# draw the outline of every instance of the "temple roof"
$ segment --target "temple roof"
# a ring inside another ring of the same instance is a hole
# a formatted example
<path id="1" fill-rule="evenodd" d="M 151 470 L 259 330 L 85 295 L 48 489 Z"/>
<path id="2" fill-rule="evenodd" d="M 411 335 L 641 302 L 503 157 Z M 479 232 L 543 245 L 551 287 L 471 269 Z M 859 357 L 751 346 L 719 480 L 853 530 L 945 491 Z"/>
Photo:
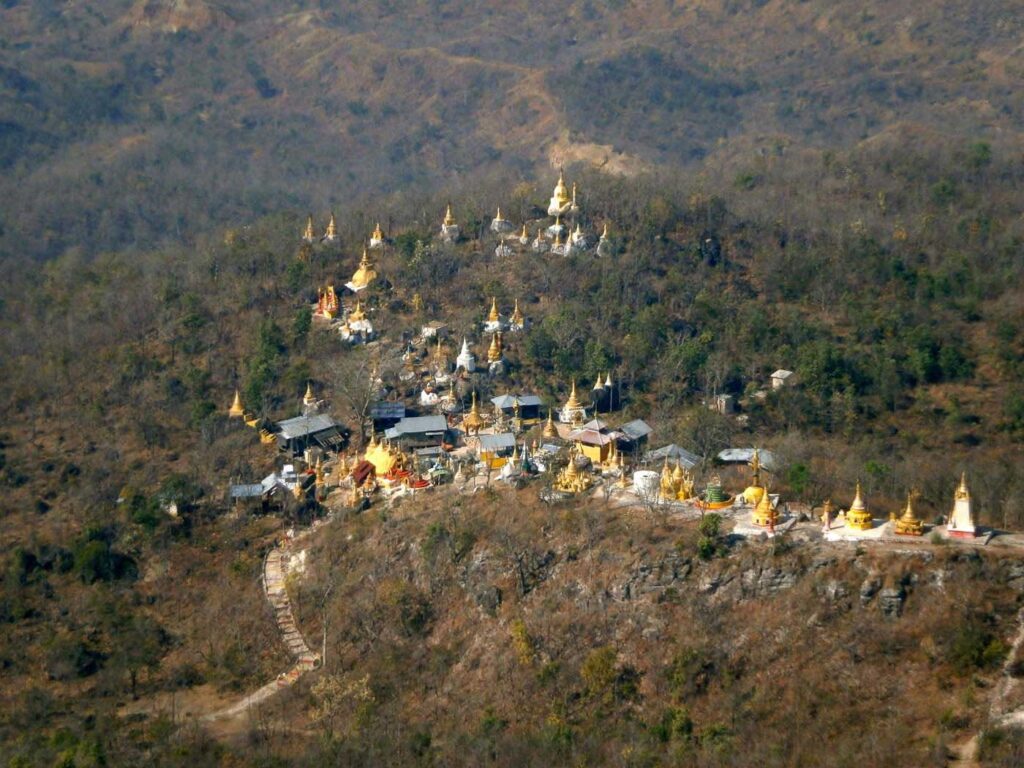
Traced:
<path id="1" fill-rule="evenodd" d="M 326 430 L 339 426 L 332 417 L 326 414 L 319 414 L 307 416 L 301 416 L 281 421 L 276 423 L 282 438 L 289 440 Z"/>
<path id="2" fill-rule="evenodd" d="M 675 444 L 669 444 L 658 449 L 647 452 L 644 457 L 646 461 L 654 463 L 669 459 L 673 459 L 679 461 L 685 468 L 690 469 L 698 465 L 701 461 L 700 457 Z"/>

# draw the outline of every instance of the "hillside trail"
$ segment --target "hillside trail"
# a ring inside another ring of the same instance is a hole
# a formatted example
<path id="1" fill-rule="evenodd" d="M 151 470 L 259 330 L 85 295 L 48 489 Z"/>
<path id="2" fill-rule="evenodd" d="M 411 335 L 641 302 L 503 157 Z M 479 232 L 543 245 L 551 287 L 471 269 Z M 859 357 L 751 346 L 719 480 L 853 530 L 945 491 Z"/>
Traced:
<path id="1" fill-rule="evenodd" d="M 1018 612 L 1018 631 L 1010 647 L 1003 665 L 1000 677 L 990 703 L 989 712 L 989 724 L 999 727 L 1024 727 L 1024 704 L 1008 712 L 1004 710 L 1006 701 L 1018 686 L 1018 680 L 1013 674 L 1014 665 L 1018 658 L 1019 651 L 1024 643 L 1024 608 Z M 961 744 L 950 747 L 953 757 L 949 764 L 950 768 L 976 768 L 980 765 L 977 758 L 979 734 L 975 734 Z"/>
<path id="2" fill-rule="evenodd" d="M 275 620 L 284 643 L 295 662 L 293 666 L 255 691 L 244 696 L 232 705 L 204 716 L 203 721 L 213 721 L 233 718 L 244 714 L 282 690 L 294 684 L 307 672 L 318 667 L 321 661 L 320 655 L 311 650 L 298 628 L 292 611 L 285 584 L 285 580 L 292 546 L 313 532 L 315 525 L 298 536 L 287 539 L 270 550 L 265 558 L 262 579 L 264 593 L 274 612 Z"/>

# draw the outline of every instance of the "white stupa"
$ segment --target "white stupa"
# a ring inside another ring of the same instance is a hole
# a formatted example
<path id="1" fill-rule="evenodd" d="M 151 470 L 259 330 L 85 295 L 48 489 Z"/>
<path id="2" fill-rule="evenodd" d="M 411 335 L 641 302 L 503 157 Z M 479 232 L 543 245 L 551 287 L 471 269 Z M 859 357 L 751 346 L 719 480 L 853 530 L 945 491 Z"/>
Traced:
<path id="1" fill-rule="evenodd" d="M 966 483 L 966 476 L 964 472 L 961 478 L 960 483 L 954 494 L 954 505 L 947 526 L 947 532 L 950 536 L 966 538 L 973 538 L 976 534 L 976 528 L 974 523 L 970 495 Z"/>
<path id="2" fill-rule="evenodd" d="M 473 373 L 476 368 L 476 360 L 475 356 L 470 349 L 468 342 L 464 337 L 462 347 L 456 361 L 456 371 L 463 369 L 468 373 Z"/>

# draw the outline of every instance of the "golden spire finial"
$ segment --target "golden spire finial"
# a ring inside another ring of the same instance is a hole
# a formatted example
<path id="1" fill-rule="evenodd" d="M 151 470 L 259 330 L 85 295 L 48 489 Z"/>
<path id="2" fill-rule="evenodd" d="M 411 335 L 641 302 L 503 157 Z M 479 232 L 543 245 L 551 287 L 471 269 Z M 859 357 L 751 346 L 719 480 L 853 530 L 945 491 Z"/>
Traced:
<path id="1" fill-rule="evenodd" d="M 522 239 L 527 239 L 528 237 L 527 226 L 524 222 L 522 229 L 520 237 Z"/>
<path id="2" fill-rule="evenodd" d="M 962 498 L 966 499 L 970 496 L 966 481 L 966 472 L 964 471 L 961 476 L 960 482 L 955 494 L 957 498 Z"/>
<path id="3" fill-rule="evenodd" d="M 312 214 L 309 214 L 307 220 L 306 226 L 302 237 L 306 240 L 311 241 L 315 239 L 315 235 L 313 227 L 313 218 Z"/>
<path id="4" fill-rule="evenodd" d="M 492 363 L 499 362 L 502 358 L 503 353 L 502 344 L 502 333 L 499 330 L 492 335 L 492 340 L 488 350 L 488 362 Z"/>
<path id="5" fill-rule="evenodd" d="M 866 508 L 863 500 L 860 481 L 858 479 L 856 486 L 855 497 L 851 505 L 851 510 L 862 510 Z"/>
<path id="6" fill-rule="evenodd" d="M 570 410 L 578 410 L 580 406 L 577 394 L 576 381 L 574 377 L 572 381 L 570 394 L 565 407 Z"/>
<path id="7" fill-rule="evenodd" d="M 232 404 L 229 409 L 229 417 L 236 418 L 241 418 L 244 414 L 244 410 L 240 396 L 240 391 L 236 388 L 234 394 L 234 398 Z"/>
<path id="8" fill-rule="evenodd" d="M 337 237 L 337 230 L 335 216 L 332 210 L 329 220 L 325 235 L 325 237 L 329 238 L 333 238 Z"/>
<path id="9" fill-rule="evenodd" d="M 524 321 L 524 317 L 519 307 L 518 298 L 516 298 L 514 304 L 514 309 L 511 318 L 511 322 L 516 325 L 523 325 Z"/>
<path id="10" fill-rule="evenodd" d="M 500 206 L 498 206 L 496 212 L 495 220 L 498 221 L 503 221 L 502 215 L 501 213 Z"/>
<path id="11" fill-rule="evenodd" d="M 559 436 L 553 418 L 553 411 L 549 408 L 547 420 L 542 433 L 544 437 L 555 438 Z"/>
<path id="12" fill-rule="evenodd" d="M 455 219 L 452 212 L 451 204 L 449 203 L 447 206 L 446 213 L 443 222 L 444 226 L 448 227 L 455 224 Z"/>
<path id="13" fill-rule="evenodd" d="M 492 302 L 487 318 L 488 322 L 498 322 L 500 319 L 500 317 L 496 303 L 496 297 L 492 295 Z"/>
<path id="14" fill-rule="evenodd" d="M 376 240 L 383 240 L 383 233 L 379 221 L 378 221 L 374 230 L 372 234 L 372 238 Z"/>
<path id="15" fill-rule="evenodd" d="M 556 246 L 561 246 L 562 244 L 561 238 L 561 234 L 560 230 L 556 230 L 555 239 L 553 245 Z"/>

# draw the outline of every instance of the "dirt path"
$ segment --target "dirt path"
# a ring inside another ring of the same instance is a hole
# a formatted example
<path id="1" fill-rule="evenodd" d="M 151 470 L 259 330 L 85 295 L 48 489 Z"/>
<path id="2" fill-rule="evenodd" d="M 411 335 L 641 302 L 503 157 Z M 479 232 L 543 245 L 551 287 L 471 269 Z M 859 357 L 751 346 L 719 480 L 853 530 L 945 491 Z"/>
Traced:
<path id="1" fill-rule="evenodd" d="M 287 544 L 277 546 L 269 552 L 264 562 L 263 587 L 267 600 L 271 604 L 282 639 L 296 663 L 288 670 L 255 691 L 245 696 L 233 705 L 202 717 L 206 721 L 227 719 L 243 714 L 266 700 L 282 689 L 294 684 L 304 673 L 317 667 L 321 661 L 319 655 L 311 651 L 296 624 L 285 586 L 289 548 Z"/>
<path id="2" fill-rule="evenodd" d="M 1006 701 L 1017 688 L 1018 680 L 1012 673 L 1014 664 L 1018 659 L 1019 652 L 1024 642 L 1024 608 L 1018 614 L 1018 631 L 1012 643 L 1002 668 L 1002 673 L 991 700 L 989 710 L 989 723 L 997 727 L 1024 727 L 1024 705 L 1008 712 L 1005 709 Z M 979 734 L 975 734 L 962 744 L 950 747 L 953 757 L 949 764 L 950 768 L 977 768 L 978 738 Z"/>

